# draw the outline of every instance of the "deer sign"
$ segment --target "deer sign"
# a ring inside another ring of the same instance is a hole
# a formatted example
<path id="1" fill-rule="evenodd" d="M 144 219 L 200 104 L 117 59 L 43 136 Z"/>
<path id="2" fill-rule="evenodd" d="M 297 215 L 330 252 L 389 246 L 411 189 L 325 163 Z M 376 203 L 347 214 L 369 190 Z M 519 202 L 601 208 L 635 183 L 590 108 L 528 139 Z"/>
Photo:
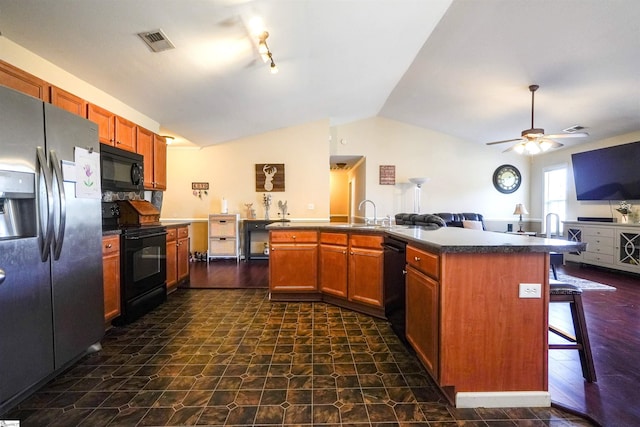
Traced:
<path id="1" fill-rule="evenodd" d="M 271 166 L 267 164 L 266 163 L 263 167 L 263 173 L 265 174 L 265 178 L 264 189 L 267 191 L 272 191 L 273 189 L 273 178 L 276 173 L 277 173 L 277 169 L 275 166 Z"/>

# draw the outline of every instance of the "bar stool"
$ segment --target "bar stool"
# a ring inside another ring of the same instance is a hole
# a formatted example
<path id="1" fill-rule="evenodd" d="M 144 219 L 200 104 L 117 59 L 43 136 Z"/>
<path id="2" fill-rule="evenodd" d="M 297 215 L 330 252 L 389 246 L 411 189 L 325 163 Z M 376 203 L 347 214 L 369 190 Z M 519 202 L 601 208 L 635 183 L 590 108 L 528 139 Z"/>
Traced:
<path id="1" fill-rule="evenodd" d="M 574 285 L 562 283 L 555 280 L 550 280 L 550 303 L 569 303 L 575 334 L 574 336 L 556 327 L 549 325 L 549 330 L 555 334 L 570 342 L 569 344 L 549 344 L 549 349 L 573 349 L 578 350 L 582 369 L 583 377 L 589 382 L 596 382 L 596 373 L 591 351 L 590 346 L 582 301 L 582 290 Z"/>

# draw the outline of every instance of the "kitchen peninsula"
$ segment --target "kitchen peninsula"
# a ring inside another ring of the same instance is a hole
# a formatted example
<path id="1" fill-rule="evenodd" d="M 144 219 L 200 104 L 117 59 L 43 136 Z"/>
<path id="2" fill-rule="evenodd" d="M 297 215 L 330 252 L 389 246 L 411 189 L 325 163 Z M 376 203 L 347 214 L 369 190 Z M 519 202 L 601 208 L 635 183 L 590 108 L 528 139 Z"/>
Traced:
<path id="1" fill-rule="evenodd" d="M 459 407 L 488 407 L 549 406 L 548 379 L 548 354 L 549 252 L 566 252 L 584 249 L 584 244 L 560 240 L 450 227 L 428 230 L 410 226 L 381 227 L 350 224 L 294 223 L 273 223 L 267 227 L 270 231 L 270 295 L 272 300 L 311 300 L 324 301 L 350 308 L 374 315 L 384 314 L 384 304 L 391 296 L 385 295 L 382 242 L 385 236 L 406 243 L 406 338 L 429 373 L 451 401 Z M 540 294 L 520 296 L 522 284 L 540 288 Z M 335 292 L 337 282 L 345 282 L 342 293 Z"/>

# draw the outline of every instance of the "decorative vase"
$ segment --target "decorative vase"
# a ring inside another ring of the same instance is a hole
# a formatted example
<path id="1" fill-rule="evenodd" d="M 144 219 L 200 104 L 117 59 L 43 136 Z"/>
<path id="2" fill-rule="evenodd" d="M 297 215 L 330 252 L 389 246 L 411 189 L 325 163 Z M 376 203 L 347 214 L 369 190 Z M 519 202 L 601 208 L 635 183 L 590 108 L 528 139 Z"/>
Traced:
<path id="1" fill-rule="evenodd" d="M 628 215 L 624 215 L 624 213 L 621 217 L 621 223 L 625 224 L 628 223 Z"/>

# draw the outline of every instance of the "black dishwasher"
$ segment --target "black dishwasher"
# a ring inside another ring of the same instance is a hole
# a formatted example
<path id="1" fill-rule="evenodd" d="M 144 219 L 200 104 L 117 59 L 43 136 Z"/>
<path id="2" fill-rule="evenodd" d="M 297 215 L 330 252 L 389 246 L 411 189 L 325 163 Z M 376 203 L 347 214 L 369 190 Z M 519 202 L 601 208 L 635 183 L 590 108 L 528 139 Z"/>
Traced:
<path id="1" fill-rule="evenodd" d="M 393 330 L 404 342 L 405 339 L 405 266 L 406 262 L 405 257 L 406 243 L 388 236 L 385 236 L 383 244 L 384 252 L 384 298 L 385 314 L 390 323 Z"/>

